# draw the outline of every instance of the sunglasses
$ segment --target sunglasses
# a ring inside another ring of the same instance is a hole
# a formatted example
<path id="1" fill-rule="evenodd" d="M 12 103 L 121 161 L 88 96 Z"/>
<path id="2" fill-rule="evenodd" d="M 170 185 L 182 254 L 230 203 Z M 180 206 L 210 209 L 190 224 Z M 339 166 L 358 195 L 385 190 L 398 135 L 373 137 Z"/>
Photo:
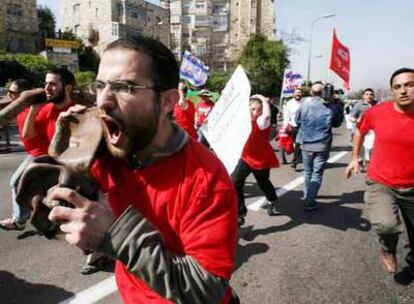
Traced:
<path id="1" fill-rule="evenodd" d="M 20 94 L 21 92 L 20 91 L 16 91 L 8 90 L 8 94 L 13 95 Z"/>

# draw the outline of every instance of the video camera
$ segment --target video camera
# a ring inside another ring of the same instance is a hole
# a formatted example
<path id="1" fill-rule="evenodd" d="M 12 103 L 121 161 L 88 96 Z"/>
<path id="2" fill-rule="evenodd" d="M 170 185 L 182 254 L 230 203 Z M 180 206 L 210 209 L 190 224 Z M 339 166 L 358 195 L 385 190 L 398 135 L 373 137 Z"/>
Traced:
<path id="1" fill-rule="evenodd" d="M 324 84 L 321 97 L 327 102 L 340 102 L 341 100 L 340 96 L 344 94 L 343 90 L 341 89 L 335 89 L 334 85 L 330 84 L 331 83 L 328 83 Z"/>

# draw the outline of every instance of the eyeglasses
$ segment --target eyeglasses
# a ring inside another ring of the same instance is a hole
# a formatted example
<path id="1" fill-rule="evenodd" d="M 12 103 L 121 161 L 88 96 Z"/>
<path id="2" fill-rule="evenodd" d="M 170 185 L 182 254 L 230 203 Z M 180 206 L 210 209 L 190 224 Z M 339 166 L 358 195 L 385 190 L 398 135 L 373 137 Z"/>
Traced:
<path id="1" fill-rule="evenodd" d="M 21 92 L 20 91 L 16 91 L 8 90 L 8 94 L 13 95 L 20 94 Z"/>
<path id="2" fill-rule="evenodd" d="M 91 89 L 93 93 L 97 94 L 103 91 L 106 86 L 109 85 L 109 89 L 113 92 L 117 94 L 132 94 L 140 90 L 156 90 L 156 87 L 152 86 L 149 86 L 135 85 L 125 82 L 120 81 L 116 82 L 110 82 L 108 81 L 107 83 L 99 81 L 96 81 L 91 85 Z"/>

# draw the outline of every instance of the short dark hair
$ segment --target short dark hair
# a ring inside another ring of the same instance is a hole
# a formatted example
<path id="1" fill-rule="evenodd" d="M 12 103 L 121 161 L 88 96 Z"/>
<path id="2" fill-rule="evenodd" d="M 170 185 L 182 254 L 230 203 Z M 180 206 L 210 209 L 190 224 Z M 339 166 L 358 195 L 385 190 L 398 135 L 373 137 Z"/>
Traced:
<path id="1" fill-rule="evenodd" d="M 367 93 L 365 92 L 370 92 L 374 94 L 375 94 L 374 90 L 371 88 L 366 88 L 365 90 L 364 88 L 363 94 Z"/>
<path id="2" fill-rule="evenodd" d="M 27 79 L 23 78 L 19 78 L 12 81 L 11 83 L 16 85 L 18 87 L 19 91 L 23 91 L 32 89 L 33 87 L 31 82 Z"/>
<path id="3" fill-rule="evenodd" d="M 390 86 L 392 86 L 393 80 L 394 78 L 400 74 L 405 73 L 414 73 L 414 69 L 404 67 L 402 68 L 401 68 L 393 72 L 392 76 L 391 74 L 390 82 Z"/>
<path id="4" fill-rule="evenodd" d="M 155 89 L 159 92 L 178 87 L 179 81 L 179 66 L 172 52 L 163 44 L 157 40 L 146 36 L 121 38 L 107 45 L 105 49 L 105 52 L 112 49 L 122 48 L 135 50 L 135 51 L 144 53 L 151 58 L 151 76 Z"/>
<path id="5" fill-rule="evenodd" d="M 76 85 L 76 81 L 74 76 L 72 72 L 71 73 L 68 69 L 62 68 L 52 68 L 48 70 L 47 69 L 47 73 L 52 74 L 59 75 L 61 79 L 62 85 L 64 87 L 67 85 L 72 85 L 73 87 Z"/>

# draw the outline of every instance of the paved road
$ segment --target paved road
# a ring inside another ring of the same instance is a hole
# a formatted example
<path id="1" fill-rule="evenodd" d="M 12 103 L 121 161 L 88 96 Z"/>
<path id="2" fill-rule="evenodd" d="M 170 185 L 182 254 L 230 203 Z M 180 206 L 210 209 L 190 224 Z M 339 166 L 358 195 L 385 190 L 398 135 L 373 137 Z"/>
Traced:
<path id="1" fill-rule="evenodd" d="M 328 167 L 320 194 L 321 209 L 314 213 L 305 213 L 302 209 L 301 193 L 302 185 L 287 192 L 279 201 L 283 215 L 268 217 L 265 210 L 249 211 L 246 223 L 240 231 L 236 268 L 231 283 L 240 296 L 242 303 L 301 303 L 414 303 L 414 293 L 413 286 L 403 272 L 393 277 L 384 272 L 378 262 L 378 248 L 376 240 L 363 209 L 363 174 L 349 181 L 344 180 L 343 169 L 349 159 L 349 153 Z M 58 303 L 110 277 L 112 273 L 100 273 L 84 277 L 78 273 L 85 259 L 80 251 L 59 240 L 49 241 L 35 234 L 29 226 L 24 232 L 0 232 L 0 303 Z M 8 180 L 13 170 L 24 157 L 21 153 L 0 154 L 0 216 L 8 215 L 11 211 L 9 197 Z M 281 187 L 300 177 L 302 173 L 294 171 L 286 165 L 272 171 L 271 178 L 277 187 Z M 333 156 L 349 149 L 345 130 L 340 130 L 335 137 Z M 246 189 L 249 197 L 247 201 L 252 208 L 261 197 L 253 180 L 249 180 Z M 97 303 L 122 303 L 117 294 L 112 294 Z M 399 246 L 401 266 L 404 266 L 402 253 L 407 252 L 405 236 Z"/>

